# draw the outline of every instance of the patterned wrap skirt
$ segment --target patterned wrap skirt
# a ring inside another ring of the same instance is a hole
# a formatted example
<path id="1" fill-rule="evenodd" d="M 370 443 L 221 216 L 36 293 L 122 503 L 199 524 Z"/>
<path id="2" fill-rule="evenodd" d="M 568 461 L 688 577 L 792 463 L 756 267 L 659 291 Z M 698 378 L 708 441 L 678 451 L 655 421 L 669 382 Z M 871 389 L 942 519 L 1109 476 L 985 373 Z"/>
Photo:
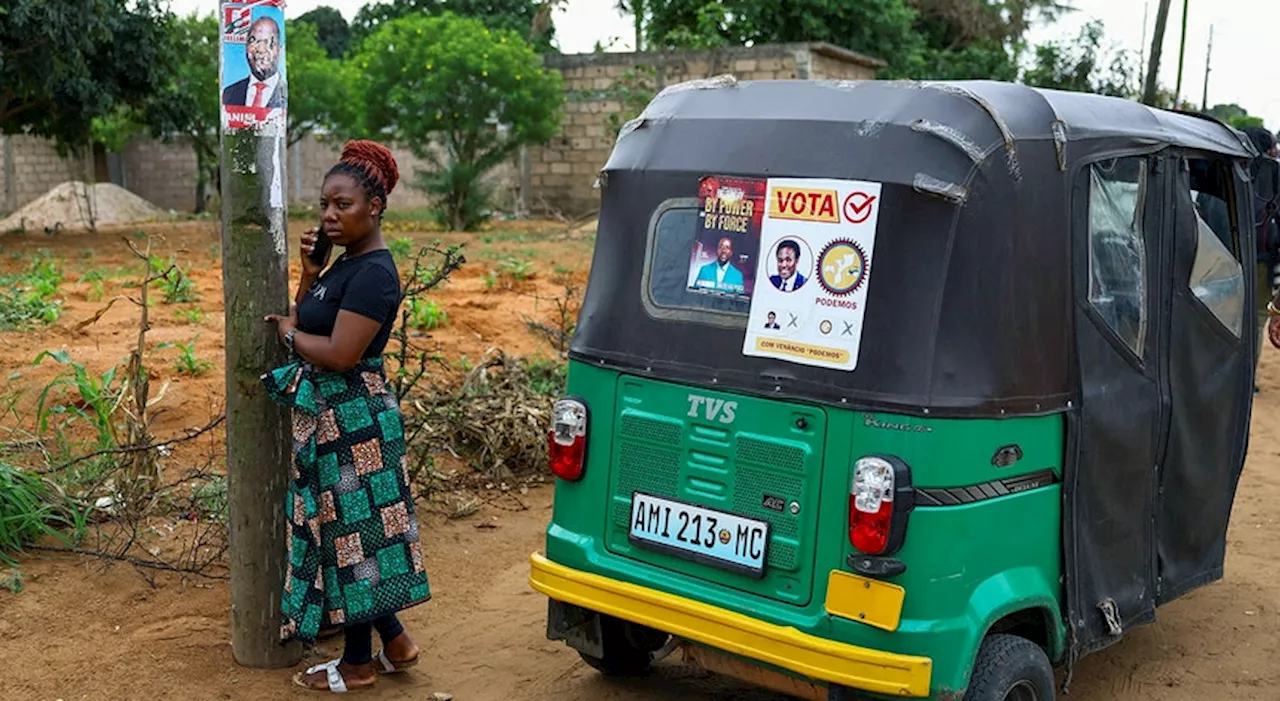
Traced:
<path id="1" fill-rule="evenodd" d="M 431 599 L 407 469 L 403 420 L 397 399 L 386 381 L 381 358 L 372 358 L 345 372 L 324 371 L 297 360 L 267 373 L 262 379 L 273 401 L 292 409 L 293 463 L 286 504 L 287 573 L 282 599 L 281 640 L 314 641 L 320 627 L 365 623 Z"/>

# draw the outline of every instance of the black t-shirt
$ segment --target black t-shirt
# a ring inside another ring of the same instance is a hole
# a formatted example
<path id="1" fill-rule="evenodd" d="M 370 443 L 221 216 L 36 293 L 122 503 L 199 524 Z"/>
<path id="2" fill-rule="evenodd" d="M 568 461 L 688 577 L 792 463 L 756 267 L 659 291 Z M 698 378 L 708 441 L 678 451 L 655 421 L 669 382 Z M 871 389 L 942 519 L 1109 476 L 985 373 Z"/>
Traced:
<path id="1" fill-rule="evenodd" d="M 298 306 L 298 327 L 301 332 L 322 336 L 331 336 L 339 310 L 347 310 L 382 323 L 381 327 L 363 354 L 362 358 L 373 358 L 382 354 L 395 324 L 401 293 L 399 277 L 393 258 L 388 250 L 381 249 L 349 259 L 342 256 L 329 267 L 312 286 Z"/>

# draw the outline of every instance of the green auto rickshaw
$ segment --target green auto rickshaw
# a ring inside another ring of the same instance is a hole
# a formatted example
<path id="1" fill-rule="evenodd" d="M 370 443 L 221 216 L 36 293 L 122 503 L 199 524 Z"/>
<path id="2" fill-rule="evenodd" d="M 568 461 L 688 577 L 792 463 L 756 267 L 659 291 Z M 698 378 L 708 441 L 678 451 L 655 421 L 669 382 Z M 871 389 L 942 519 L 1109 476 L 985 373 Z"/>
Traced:
<path id="1" fill-rule="evenodd" d="M 635 675 L 677 649 L 688 662 L 805 699 L 924 698 L 976 701 L 1053 699 L 1080 657 L 1116 642 L 1133 627 L 1154 621 L 1157 607 L 1222 577 L 1226 532 L 1247 443 L 1255 353 L 1254 236 L 1248 165 L 1258 154 L 1239 132 L 1209 118 L 1152 109 L 1135 102 L 993 82 L 938 83 L 775 81 L 745 83 L 727 77 L 670 86 L 624 129 L 599 179 L 602 201 L 594 259 L 571 354 L 566 396 L 556 404 L 549 444 L 557 492 L 543 553 L 531 556 L 531 586 L 549 598 L 548 638 L 564 641 L 605 674 Z"/>

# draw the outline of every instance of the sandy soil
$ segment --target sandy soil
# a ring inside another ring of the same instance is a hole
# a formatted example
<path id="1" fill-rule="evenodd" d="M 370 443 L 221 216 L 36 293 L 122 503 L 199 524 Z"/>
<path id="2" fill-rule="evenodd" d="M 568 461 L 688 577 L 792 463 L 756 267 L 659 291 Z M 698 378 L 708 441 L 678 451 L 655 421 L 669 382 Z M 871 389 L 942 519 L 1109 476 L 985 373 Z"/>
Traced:
<path id="1" fill-rule="evenodd" d="M 235 664 L 228 629 L 228 587 L 224 581 L 154 574 L 154 585 L 127 565 L 108 566 L 74 557 L 24 557 L 25 590 L 14 596 L 0 589 L 0 658 L 9 660 L 0 698 L 39 700 L 317 698 L 290 686 L 291 670 L 251 670 Z M 362 699 L 429 698 L 434 691 L 467 701 L 588 701 L 765 700 L 773 695 L 672 662 L 663 662 L 647 680 L 612 681 L 601 678 L 564 645 L 545 641 L 545 600 L 527 587 L 528 555 L 539 548 L 550 511 L 551 489 L 545 486 L 486 506 L 469 518 L 451 520 L 427 511 L 420 516 L 435 599 L 403 616 L 424 651 L 424 663 L 408 674 L 385 678 Z M 1069 698 L 1081 701 L 1272 701 L 1279 697 L 1280 566 L 1274 557 L 1280 528 L 1274 506 L 1280 496 L 1280 436 L 1270 419 L 1280 408 L 1280 352 L 1268 349 L 1264 358 L 1251 447 L 1230 530 L 1225 579 L 1160 610 L 1158 623 L 1132 632 L 1122 643 L 1086 659 L 1077 670 Z M 449 312 L 451 324 L 429 338 L 450 358 L 464 352 L 474 359 L 492 345 L 520 354 L 548 350 L 527 332 L 520 315 L 544 315 L 558 289 L 549 279 L 554 265 L 573 267 L 581 276 L 589 263 L 589 241 L 548 241 L 543 234 L 471 237 L 469 266 L 434 298 Z M 100 371 L 124 355 L 136 331 L 134 309 L 120 302 L 96 323 L 79 333 L 69 328 L 105 304 L 83 299 L 89 286 L 73 282 L 84 269 L 132 266 L 116 237 L 51 237 L 0 237 L 0 273 L 13 270 L 38 248 L 47 248 L 78 272 L 67 275 L 68 313 L 57 327 L 26 333 L 0 333 L 0 376 L 22 370 L 6 391 L 40 386 L 56 369 L 26 367 L 40 350 L 62 348 Z M 197 328 L 175 319 L 171 307 L 158 306 L 151 340 L 188 342 L 198 331 L 197 353 L 216 362 L 222 351 L 221 293 L 213 224 L 197 223 L 168 229 L 167 247 L 193 266 L 203 300 L 180 308 L 202 307 L 206 315 Z M 163 350 L 153 383 L 171 380 L 155 432 L 162 436 L 200 425 L 221 409 L 221 367 L 198 379 L 177 378 Z M 487 292 L 481 276 L 508 254 L 533 260 L 540 276 L 521 291 Z M 105 299 L 127 291 L 121 277 L 108 282 Z M 322 647 L 318 654 L 336 654 L 337 646 Z"/>

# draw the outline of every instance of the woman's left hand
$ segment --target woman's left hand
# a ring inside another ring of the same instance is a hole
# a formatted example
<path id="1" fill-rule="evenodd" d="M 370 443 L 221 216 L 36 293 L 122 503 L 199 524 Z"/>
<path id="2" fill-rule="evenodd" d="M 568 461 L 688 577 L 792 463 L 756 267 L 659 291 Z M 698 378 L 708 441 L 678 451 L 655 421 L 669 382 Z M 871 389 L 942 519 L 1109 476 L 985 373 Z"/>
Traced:
<path id="1" fill-rule="evenodd" d="M 290 330 L 296 329 L 297 325 L 297 304 L 290 304 L 290 311 L 288 316 L 284 316 L 277 314 L 269 314 L 263 319 L 268 322 L 276 322 L 278 335 L 282 341 Z"/>

